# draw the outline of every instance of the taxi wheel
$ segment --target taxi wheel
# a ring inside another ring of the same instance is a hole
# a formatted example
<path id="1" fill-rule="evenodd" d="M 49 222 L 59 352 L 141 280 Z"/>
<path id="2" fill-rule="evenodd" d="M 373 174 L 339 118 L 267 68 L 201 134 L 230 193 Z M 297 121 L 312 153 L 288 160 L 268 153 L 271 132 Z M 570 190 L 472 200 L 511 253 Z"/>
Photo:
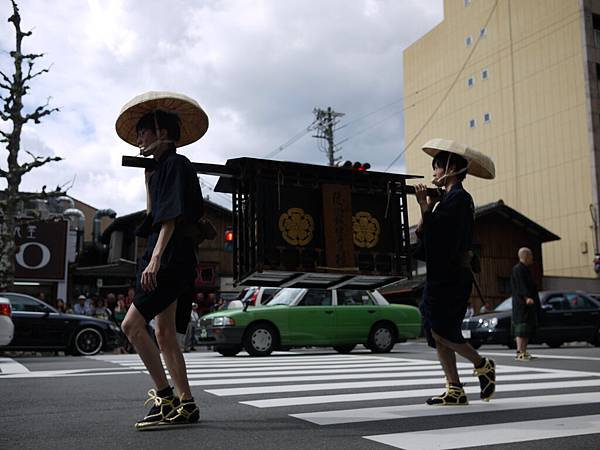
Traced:
<path id="1" fill-rule="evenodd" d="M 333 347 L 338 353 L 345 354 L 352 352 L 352 350 L 357 346 L 355 345 L 339 345 Z"/>
<path id="2" fill-rule="evenodd" d="M 246 331 L 243 341 L 244 349 L 252 356 L 266 356 L 270 355 L 277 345 L 277 334 L 275 329 L 271 325 L 258 323 L 250 326 Z"/>
<path id="3" fill-rule="evenodd" d="M 389 325 L 385 324 L 376 324 L 372 329 L 369 337 L 368 346 L 367 346 L 372 352 L 377 353 L 386 353 L 391 351 L 394 346 L 395 342 L 395 335 L 394 331 Z"/>
<path id="4" fill-rule="evenodd" d="M 242 350 L 242 346 L 216 346 L 215 350 L 223 356 L 230 357 L 235 356 Z"/>

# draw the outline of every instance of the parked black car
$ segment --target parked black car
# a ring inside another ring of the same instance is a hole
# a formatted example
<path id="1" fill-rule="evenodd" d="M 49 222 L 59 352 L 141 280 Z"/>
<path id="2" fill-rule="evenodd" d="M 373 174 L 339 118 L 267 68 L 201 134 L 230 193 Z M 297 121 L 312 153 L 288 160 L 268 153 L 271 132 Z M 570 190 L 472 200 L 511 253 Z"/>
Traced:
<path id="1" fill-rule="evenodd" d="M 12 314 L 12 320 L 14 324 L 14 337 L 9 345 L 0 347 L 0 351 L 17 350 L 32 351 L 63 350 L 70 354 L 87 356 L 96 354 L 102 350 L 108 351 L 121 345 L 123 336 L 118 326 L 112 322 L 78 315 L 60 313 L 45 303 L 31 296 L 15 293 L 1 293 L 0 296 L 10 299 Z"/>
<path id="2" fill-rule="evenodd" d="M 571 341 L 587 341 L 600 347 L 600 302 L 585 293 L 568 291 L 540 291 L 541 310 L 539 314 L 537 336 L 529 341 L 538 344 L 544 343 L 554 348 Z M 476 349 L 483 344 L 497 344 L 506 345 L 511 348 L 515 348 L 515 343 L 511 333 L 512 296 L 501 303 L 492 311 L 465 318 L 462 324 L 463 335 Z"/>

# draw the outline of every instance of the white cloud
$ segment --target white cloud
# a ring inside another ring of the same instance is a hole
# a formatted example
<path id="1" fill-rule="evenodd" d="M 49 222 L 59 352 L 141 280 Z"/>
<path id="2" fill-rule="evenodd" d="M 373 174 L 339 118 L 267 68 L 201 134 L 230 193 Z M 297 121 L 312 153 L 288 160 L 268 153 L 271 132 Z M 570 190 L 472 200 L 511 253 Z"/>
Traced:
<path id="1" fill-rule="evenodd" d="M 197 1 L 128 1 L 104 0 L 47 2 L 43 0 L 19 1 L 24 29 L 33 28 L 33 35 L 25 40 L 26 51 L 47 53 L 37 64 L 38 69 L 52 64 L 50 72 L 36 79 L 26 100 L 27 109 L 44 103 L 51 96 L 51 105 L 61 110 L 23 132 L 23 146 L 42 156 L 59 155 L 65 160 L 36 170 L 24 178 L 22 189 L 34 191 L 63 184 L 77 177 L 70 194 L 98 208 L 113 208 L 121 215 L 143 208 L 146 203 L 141 172 L 120 166 L 121 154 L 135 155 L 137 150 L 117 139 L 113 123 L 123 103 L 145 90 L 170 90 L 182 92 L 198 100 L 209 114 L 212 126 L 204 139 L 182 150 L 191 160 L 223 163 L 229 158 L 246 156 L 263 157 L 313 121 L 312 108 L 330 106 L 345 114 L 345 124 L 385 105 L 391 105 L 338 131 L 335 139 L 352 138 L 343 144 L 342 155 L 347 159 L 359 160 L 368 158 L 374 169 L 383 169 L 402 149 L 402 50 L 442 20 L 442 1 L 375 0 Z M 276 158 L 325 164 L 325 156 L 318 151 L 316 140 L 307 135 Z M 11 25 L 0 27 L 0 70 L 12 73 L 7 51 L 15 44 Z M 10 3 L 1 2 L 0 22 L 10 15 Z M 4 151 L 0 149 L 0 167 L 6 167 Z M 224 197 L 212 195 L 212 199 L 222 202 Z"/>

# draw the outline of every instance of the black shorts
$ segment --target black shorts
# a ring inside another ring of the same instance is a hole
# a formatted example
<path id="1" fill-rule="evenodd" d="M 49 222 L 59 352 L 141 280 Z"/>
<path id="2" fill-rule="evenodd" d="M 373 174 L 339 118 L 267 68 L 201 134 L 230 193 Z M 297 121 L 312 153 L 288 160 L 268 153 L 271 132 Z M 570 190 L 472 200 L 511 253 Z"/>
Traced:
<path id="1" fill-rule="evenodd" d="M 192 272 L 187 276 L 186 271 L 171 269 L 169 270 L 159 270 L 157 277 L 157 286 L 155 290 L 147 292 L 142 289 L 141 284 L 141 271 L 136 278 L 136 291 L 133 303 L 138 311 L 142 314 L 146 321 L 148 323 L 160 313 L 168 308 L 173 302 L 177 301 L 176 324 L 177 333 L 185 334 L 190 319 L 193 297 L 194 277 Z"/>
<path id="2" fill-rule="evenodd" d="M 423 318 L 423 326 L 429 347 L 437 347 L 431 331 L 451 342 L 459 344 L 465 343 L 462 333 L 461 327 L 468 305 L 468 301 L 472 288 L 472 274 L 468 269 L 460 272 L 453 282 L 434 285 L 426 283 L 420 308 Z"/>

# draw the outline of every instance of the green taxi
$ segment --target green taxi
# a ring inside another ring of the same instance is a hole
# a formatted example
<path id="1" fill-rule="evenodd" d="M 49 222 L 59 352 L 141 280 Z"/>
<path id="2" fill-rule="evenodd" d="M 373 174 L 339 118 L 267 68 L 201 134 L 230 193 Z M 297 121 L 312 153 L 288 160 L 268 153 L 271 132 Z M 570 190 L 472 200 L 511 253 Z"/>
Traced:
<path id="1" fill-rule="evenodd" d="M 330 347 L 341 353 L 350 353 L 357 344 L 363 344 L 372 351 L 378 353 L 390 352 L 395 343 L 419 336 L 421 328 L 421 317 L 418 308 L 405 305 L 390 305 L 378 291 L 339 289 L 285 288 L 275 295 L 268 304 L 258 307 L 220 311 L 203 316 L 200 322 L 199 336 L 202 342 L 214 345 L 215 350 L 225 356 L 234 356 L 243 349 L 253 356 L 267 356 L 277 349 L 286 350 L 292 347 L 317 346 Z"/>

